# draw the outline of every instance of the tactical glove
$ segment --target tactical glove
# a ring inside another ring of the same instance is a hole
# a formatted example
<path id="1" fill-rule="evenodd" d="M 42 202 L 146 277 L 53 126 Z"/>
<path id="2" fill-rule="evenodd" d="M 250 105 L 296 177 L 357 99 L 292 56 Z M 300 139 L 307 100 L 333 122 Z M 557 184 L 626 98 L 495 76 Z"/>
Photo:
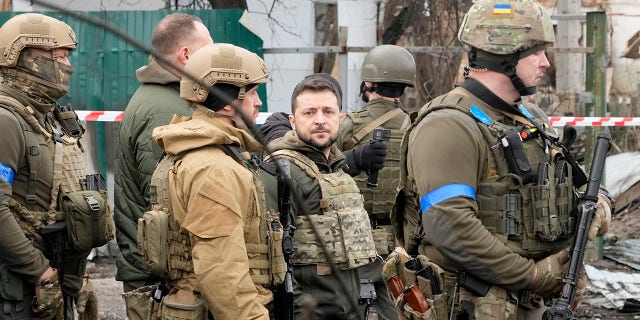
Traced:
<path id="1" fill-rule="evenodd" d="M 369 172 L 379 170 L 383 168 L 386 157 L 387 151 L 387 146 L 381 141 L 374 140 L 366 144 L 361 145 L 352 149 L 353 155 L 353 159 L 355 162 L 357 168 L 361 171 Z"/>
<path id="2" fill-rule="evenodd" d="M 528 287 L 530 290 L 546 299 L 556 297 L 562 290 L 563 285 L 562 281 L 563 273 L 566 270 L 569 259 L 569 249 L 565 249 L 557 253 L 535 263 L 534 268 L 534 273 L 529 283 Z"/>
<path id="3" fill-rule="evenodd" d="M 57 270 L 54 269 L 54 274 L 35 286 L 35 296 L 32 302 L 32 309 L 34 313 L 34 318 L 41 319 L 51 319 L 56 316 L 59 310 L 61 310 L 63 303 L 62 292 L 58 280 L 58 275 Z"/>
<path id="4" fill-rule="evenodd" d="M 600 192 L 598 195 L 598 201 L 596 205 L 596 208 L 592 222 L 589 230 L 588 237 L 589 240 L 595 240 L 596 236 L 601 236 L 607 233 L 610 226 L 611 220 L 611 203 L 610 198 Z"/>

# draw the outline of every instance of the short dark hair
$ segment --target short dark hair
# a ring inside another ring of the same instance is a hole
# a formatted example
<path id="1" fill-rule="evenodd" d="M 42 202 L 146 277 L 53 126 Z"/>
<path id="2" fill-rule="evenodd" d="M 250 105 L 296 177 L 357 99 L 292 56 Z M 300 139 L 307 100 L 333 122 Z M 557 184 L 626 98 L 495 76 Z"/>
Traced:
<path id="1" fill-rule="evenodd" d="M 312 91 L 319 91 L 328 90 L 334 93 L 337 99 L 338 106 L 341 111 L 342 96 L 341 95 L 342 91 L 339 83 L 334 78 L 327 74 L 321 73 L 315 73 L 305 77 L 302 81 L 297 84 L 293 91 L 291 99 L 291 110 L 292 114 L 295 114 L 296 105 L 297 101 L 296 100 L 299 95 L 303 92 L 307 90 Z"/>
<path id="2" fill-rule="evenodd" d="M 202 23 L 202 20 L 198 17 L 193 15 L 181 13 L 174 13 L 166 16 L 155 26 L 152 35 L 152 48 L 155 53 L 163 55 L 168 55 L 173 53 L 184 44 L 190 42 L 190 35 L 196 31 L 195 23 L 198 22 Z"/>

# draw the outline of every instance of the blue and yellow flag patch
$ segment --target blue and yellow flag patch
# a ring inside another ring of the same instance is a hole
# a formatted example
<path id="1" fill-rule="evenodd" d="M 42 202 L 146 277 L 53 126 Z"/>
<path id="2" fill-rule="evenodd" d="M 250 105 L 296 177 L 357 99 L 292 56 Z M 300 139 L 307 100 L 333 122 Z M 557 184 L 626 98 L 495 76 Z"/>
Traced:
<path id="1" fill-rule="evenodd" d="M 512 9 L 510 4 L 494 4 L 493 6 L 492 13 L 495 14 L 510 14 L 512 13 Z"/>

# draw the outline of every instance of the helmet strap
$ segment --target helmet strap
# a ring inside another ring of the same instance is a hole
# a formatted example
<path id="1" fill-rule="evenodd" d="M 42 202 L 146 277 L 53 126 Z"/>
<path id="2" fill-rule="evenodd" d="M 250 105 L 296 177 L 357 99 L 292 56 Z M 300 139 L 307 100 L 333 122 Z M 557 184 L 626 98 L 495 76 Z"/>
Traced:
<path id="1" fill-rule="evenodd" d="M 506 55 L 498 55 L 472 48 L 469 54 L 469 64 L 471 70 L 485 68 L 497 72 L 505 74 L 510 80 L 515 88 L 521 96 L 531 95 L 537 91 L 537 86 L 526 87 L 522 80 L 516 75 L 516 66 L 521 56 L 520 52 L 518 52 Z"/>
<path id="2" fill-rule="evenodd" d="M 376 88 L 374 87 L 372 87 L 366 86 L 365 81 L 361 82 L 359 93 L 362 100 L 366 103 L 370 102 L 368 96 L 364 93 L 369 92 L 376 92 Z"/>

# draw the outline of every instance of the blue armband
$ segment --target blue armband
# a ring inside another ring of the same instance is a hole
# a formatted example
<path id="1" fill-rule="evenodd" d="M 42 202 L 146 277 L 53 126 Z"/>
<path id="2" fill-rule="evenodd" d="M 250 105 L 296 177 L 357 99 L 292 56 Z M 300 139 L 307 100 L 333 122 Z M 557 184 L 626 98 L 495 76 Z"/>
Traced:
<path id="1" fill-rule="evenodd" d="M 14 172 L 12 168 L 7 165 L 3 163 L 0 163 L 0 180 L 3 180 L 7 182 L 11 185 L 13 181 L 14 177 Z"/>
<path id="2" fill-rule="evenodd" d="M 441 202 L 458 196 L 467 197 L 476 200 L 476 195 L 475 188 L 469 185 L 463 184 L 449 184 L 440 187 L 423 196 L 420 200 L 421 209 L 423 214 L 430 208 L 435 205 Z"/>

